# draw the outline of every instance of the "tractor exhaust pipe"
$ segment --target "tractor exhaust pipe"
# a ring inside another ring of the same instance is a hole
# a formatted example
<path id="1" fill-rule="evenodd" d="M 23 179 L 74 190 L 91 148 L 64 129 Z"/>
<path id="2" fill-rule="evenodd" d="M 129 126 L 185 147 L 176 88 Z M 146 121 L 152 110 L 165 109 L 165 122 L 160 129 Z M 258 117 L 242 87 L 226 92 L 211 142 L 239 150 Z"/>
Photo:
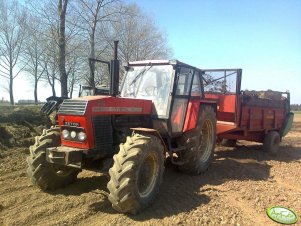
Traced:
<path id="1" fill-rule="evenodd" d="M 120 65 L 117 54 L 118 50 L 118 41 L 114 41 L 114 57 L 112 61 L 111 59 L 110 68 L 110 95 L 115 97 L 116 96 L 119 94 L 119 63 Z"/>

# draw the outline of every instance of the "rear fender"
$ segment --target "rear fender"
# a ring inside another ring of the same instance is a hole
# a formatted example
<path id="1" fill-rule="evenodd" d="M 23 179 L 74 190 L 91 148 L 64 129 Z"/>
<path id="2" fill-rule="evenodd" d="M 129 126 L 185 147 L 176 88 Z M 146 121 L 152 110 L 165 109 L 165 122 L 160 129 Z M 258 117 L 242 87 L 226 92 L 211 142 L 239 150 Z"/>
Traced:
<path id="1" fill-rule="evenodd" d="M 284 124 L 280 131 L 280 133 L 281 137 L 282 137 L 286 136 L 289 131 L 291 130 L 293 122 L 294 117 L 294 113 L 290 112 L 289 112 L 287 116 Z"/>
<path id="2" fill-rule="evenodd" d="M 202 106 L 208 105 L 212 107 L 215 113 L 216 113 L 217 109 L 217 105 L 216 102 L 205 102 L 205 103 L 201 101 L 190 101 L 188 105 L 187 114 L 185 120 L 183 131 L 183 133 L 196 128 L 198 122 L 200 109 L 202 108 Z"/>

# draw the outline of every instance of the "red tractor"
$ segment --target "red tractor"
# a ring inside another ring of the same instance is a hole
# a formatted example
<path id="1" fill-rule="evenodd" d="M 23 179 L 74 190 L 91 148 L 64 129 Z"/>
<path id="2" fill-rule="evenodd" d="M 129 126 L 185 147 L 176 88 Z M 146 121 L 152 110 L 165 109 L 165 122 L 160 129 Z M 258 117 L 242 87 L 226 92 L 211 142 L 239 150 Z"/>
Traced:
<path id="1" fill-rule="evenodd" d="M 223 70 L 214 70 L 218 72 L 223 72 L 222 77 L 215 78 L 209 74 L 214 71 L 206 71 L 175 60 L 157 60 L 132 62 L 125 65 L 126 72 L 119 92 L 119 62 L 117 58 L 117 43 L 115 42 L 115 57 L 110 63 L 111 78 L 109 95 L 86 96 L 73 99 L 66 99 L 58 109 L 58 126 L 45 130 L 41 136 L 36 138 L 34 145 L 30 147 L 30 155 L 27 159 L 28 165 L 27 173 L 33 183 L 43 190 L 51 190 L 63 187 L 75 181 L 79 172 L 83 169 L 108 172 L 110 177 L 107 187 L 109 191 L 109 199 L 114 209 L 120 212 L 134 214 L 146 207 L 153 201 L 159 189 L 163 174 L 166 159 L 178 167 L 180 171 L 191 174 L 199 174 L 205 172 L 212 161 L 215 147 L 217 130 L 221 138 L 240 139 L 249 138 L 253 135 L 258 135 L 257 141 L 262 141 L 265 135 L 270 129 L 262 129 L 257 133 L 248 133 L 248 128 L 243 124 L 247 119 L 245 113 L 249 108 L 241 110 L 241 102 L 240 87 L 241 69 Z M 234 82 L 229 78 L 233 76 L 239 80 Z M 270 125 L 270 121 L 266 120 L 264 125 Z M 281 125 L 276 122 L 276 130 Z M 283 110 L 283 114 L 288 112 Z"/>
<path id="2" fill-rule="evenodd" d="M 65 186 L 75 181 L 79 172 L 83 169 L 109 172 L 110 180 L 107 185 L 109 192 L 109 199 L 114 209 L 126 213 L 136 213 L 147 206 L 153 201 L 161 183 L 164 169 L 164 163 L 167 157 L 185 173 L 198 174 L 206 171 L 212 161 L 216 138 L 216 101 L 205 98 L 203 85 L 202 70 L 180 62 L 165 60 L 127 63 L 125 76 L 119 92 L 119 62 L 117 58 L 117 53 L 115 49 L 115 59 L 111 61 L 111 86 L 109 95 L 88 96 L 64 100 L 58 111 L 58 126 L 44 131 L 40 137 L 36 137 L 35 144 L 30 147 L 30 155 L 27 159 L 28 165 L 27 173 L 33 183 L 43 190 L 54 190 Z"/>

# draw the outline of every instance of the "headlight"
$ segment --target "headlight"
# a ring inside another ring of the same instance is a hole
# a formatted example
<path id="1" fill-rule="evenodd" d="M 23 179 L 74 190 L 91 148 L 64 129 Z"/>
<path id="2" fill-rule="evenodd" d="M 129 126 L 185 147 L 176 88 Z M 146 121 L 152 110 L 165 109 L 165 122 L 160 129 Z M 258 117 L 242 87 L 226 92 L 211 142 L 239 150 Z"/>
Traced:
<path id="1" fill-rule="evenodd" d="M 85 141 L 87 136 L 86 135 L 84 132 L 79 132 L 78 135 L 78 140 L 83 141 Z"/>
<path id="2" fill-rule="evenodd" d="M 72 139 L 76 138 L 77 133 L 74 131 L 72 131 L 70 135 Z"/>
<path id="3" fill-rule="evenodd" d="M 70 134 L 68 130 L 63 130 L 62 133 L 64 139 L 67 139 L 68 138 Z"/>

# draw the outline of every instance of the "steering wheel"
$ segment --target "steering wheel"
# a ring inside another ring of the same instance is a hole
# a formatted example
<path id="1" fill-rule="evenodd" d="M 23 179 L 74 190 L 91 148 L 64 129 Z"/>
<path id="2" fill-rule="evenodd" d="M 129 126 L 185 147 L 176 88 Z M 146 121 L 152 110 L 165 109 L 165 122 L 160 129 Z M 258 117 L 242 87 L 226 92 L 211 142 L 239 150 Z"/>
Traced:
<path id="1" fill-rule="evenodd" d="M 149 86 L 145 88 L 145 93 L 149 96 L 154 96 L 155 93 L 156 95 L 157 91 L 157 87 L 155 86 Z"/>

